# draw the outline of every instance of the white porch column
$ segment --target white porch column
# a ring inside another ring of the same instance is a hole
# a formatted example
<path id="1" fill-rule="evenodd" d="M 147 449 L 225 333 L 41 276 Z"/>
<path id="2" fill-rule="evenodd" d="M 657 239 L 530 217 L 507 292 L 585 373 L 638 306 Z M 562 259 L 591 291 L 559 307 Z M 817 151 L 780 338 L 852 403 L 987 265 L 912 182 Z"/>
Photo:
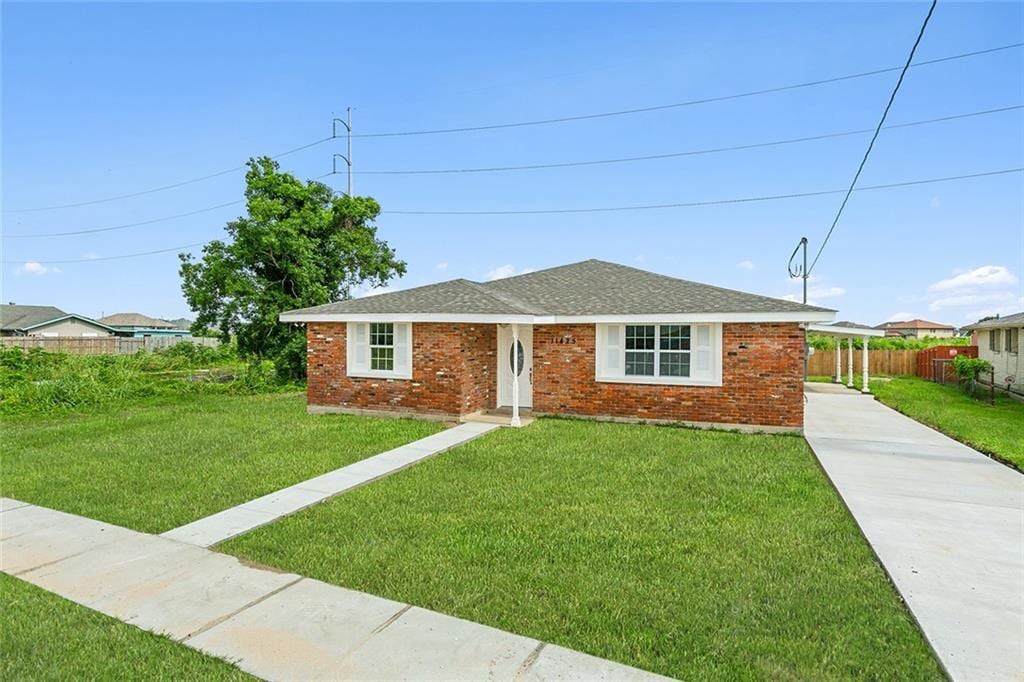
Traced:
<path id="1" fill-rule="evenodd" d="M 847 338 L 848 362 L 848 379 L 847 386 L 851 388 L 854 386 L 853 373 L 854 371 L 853 366 L 853 337 Z"/>
<path id="2" fill-rule="evenodd" d="M 512 325 L 512 355 L 513 359 L 512 376 L 512 394 L 513 400 L 511 421 L 509 426 L 516 427 L 521 427 L 519 397 L 519 387 L 518 383 L 519 375 L 519 355 L 518 350 L 519 346 L 518 325 L 514 323 Z"/>
<path id="3" fill-rule="evenodd" d="M 842 348 L 841 343 L 841 338 L 837 336 L 834 337 L 835 345 L 835 376 L 834 383 L 842 383 L 841 360 L 841 352 Z"/>
<path id="4" fill-rule="evenodd" d="M 866 335 L 862 340 L 863 341 L 862 358 L 862 393 L 870 393 L 869 382 L 869 370 L 868 351 L 869 339 Z"/>

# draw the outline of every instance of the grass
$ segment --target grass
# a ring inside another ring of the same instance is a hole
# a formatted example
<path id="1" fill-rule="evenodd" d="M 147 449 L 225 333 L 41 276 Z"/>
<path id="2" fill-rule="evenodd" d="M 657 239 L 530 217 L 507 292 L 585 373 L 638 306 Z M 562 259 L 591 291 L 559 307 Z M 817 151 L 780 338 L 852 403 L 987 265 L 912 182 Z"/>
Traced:
<path id="1" fill-rule="evenodd" d="M 149 633 L 73 603 L 18 579 L 0 573 L 0 602 L 3 614 L 3 626 L 0 630 L 0 679 L 12 680 L 109 679 L 186 680 L 254 680 L 228 663 L 204 655 L 161 636 Z"/>
<path id="2" fill-rule="evenodd" d="M 822 474 L 803 438 L 543 419 L 522 430 L 503 429 L 415 467 L 225 543 L 219 549 L 246 559 L 447 613 L 675 677 L 694 679 L 943 679 L 939 667 L 858 530 Z"/>
<path id="3" fill-rule="evenodd" d="M 926 424 L 960 441 L 1024 471 L 1024 403 L 1005 396 L 997 390 L 995 405 L 988 403 L 988 388 L 979 386 L 979 398 L 971 397 L 955 386 L 939 384 L 916 377 L 899 377 L 884 381 L 872 381 L 871 390 L 880 402 L 916 420 Z M 858 378 L 854 383 L 859 390 L 861 384 Z"/>
<path id="4" fill-rule="evenodd" d="M 5 418 L 0 437 L 1 495 L 152 533 L 164 531 L 438 431 L 440 425 L 421 421 L 336 415 L 309 416 L 301 393 L 248 396 L 179 396 L 176 403 L 100 411 L 89 415 Z"/>

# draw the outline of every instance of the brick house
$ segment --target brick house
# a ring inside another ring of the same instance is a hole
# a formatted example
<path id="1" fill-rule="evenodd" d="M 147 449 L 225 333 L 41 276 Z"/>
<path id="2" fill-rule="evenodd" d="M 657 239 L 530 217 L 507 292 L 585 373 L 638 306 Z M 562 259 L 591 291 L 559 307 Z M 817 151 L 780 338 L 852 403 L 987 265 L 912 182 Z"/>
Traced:
<path id="1" fill-rule="evenodd" d="M 835 311 L 678 279 L 607 262 L 592 260 L 485 283 L 462 279 L 283 313 L 281 321 L 306 324 L 308 344 L 308 404 L 310 412 L 387 413 L 446 419 L 466 419 L 478 414 L 507 414 L 512 425 L 520 424 L 520 413 L 721 425 L 762 430 L 801 430 L 803 421 L 804 323 L 832 321 Z"/>

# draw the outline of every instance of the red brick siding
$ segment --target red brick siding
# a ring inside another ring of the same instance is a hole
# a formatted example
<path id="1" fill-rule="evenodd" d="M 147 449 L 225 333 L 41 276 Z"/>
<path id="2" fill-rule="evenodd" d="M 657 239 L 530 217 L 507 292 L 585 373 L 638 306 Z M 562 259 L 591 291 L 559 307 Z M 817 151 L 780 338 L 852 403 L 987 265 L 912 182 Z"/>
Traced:
<path id="1" fill-rule="evenodd" d="M 493 406 L 496 392 L 495 368 L 496 330 L 494 325 L 448 324 L 413 324 L 412 380 L 349 377 L 346 373 L 346 322 L 335 323 L 308 323 L 307 329 L 308 368 L 307 395 L 308 405 L 433 413 L 457 416 Z"/>
<path id="2" fill-rule="evenodd" d="M 797 324 L 727 324 L 723 326 L 723 385 L 719 387 L 671 386 L 596 382 L 594 360 L 596 330 L 594 325 L 539 325 L 534 327 L 534 374 L 533 403 L 535 412 L 790 427 L 803 426 L 803 391 L 802 386 L 803 334 Z M 307 331 L 309 359 L 307 392 L 309 405 L 422 412 L 457 416 L 496 406 L 496 326 L 463 324 L 413 324 L 413 380 L 351 378 L 346 375 L 346 323 L 310 323 Z"/>
<path id="3" fill-rule="evenodd" d="M 796 323 L 779 324 L 723 324 L 723 385 L 719 387 L 675 386 L 595 382 L 595 353 L 596 329 L 594 325 L 542 325 L 534 327 L 534 376 L 533 403 L 535 412 L 595 416 L 606 416 L 788 427 L 801 427 L 803 420 L 803 332 Z"/>

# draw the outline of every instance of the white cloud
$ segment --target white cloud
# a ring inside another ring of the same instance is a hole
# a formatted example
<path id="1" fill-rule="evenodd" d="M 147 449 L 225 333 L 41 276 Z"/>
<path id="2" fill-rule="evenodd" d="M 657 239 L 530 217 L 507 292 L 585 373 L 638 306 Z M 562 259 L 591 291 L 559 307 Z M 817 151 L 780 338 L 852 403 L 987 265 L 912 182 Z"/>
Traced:
<path id="1" fill-rule="evenodd" d="M 736 266 L 738 269 L 751 270 L 755 269 L 755 264 L 750 260 L 744 260 L 737 263 Z"/>
<path id="2" fill-rule="evenodd" d="M 998 292 L 981 294 L 976 293 L 960 294 L 936 299 L 929 304 L 929 311 L 939 311 L 947 308 L 981 304 L 996 303 L 1012 301 L 1015 299 L 1015 295 L 1008 291 L 1002 291 Z"/>
<path id="3" fill-rule="evenodd" d="M 97 253 L 89 251 L 91 252 L 82 253 L 82 258 L 90 260 L 94 260 L 99 258 L 100 257 Z"/>
<path id="4" fill-rule="evenodd" d="M 1017 278 L 1005 266 L 987 265 L 957 274 L 950 278 L 936 282 L 928 287 L 929 291 L 936 292 L 960 290 L 995 286 L 1012 285 L 1017 282 Z"/>
<path id="5" fill-rule="evenodd" d="M 518 270 L 511 264 L 505 264 L 489 271 L 486 276 L 487 280 L 491 281 L 528 273 L 533 272 L 533 270 L 529 268 Z"/>
<path id="6" fill-rule="evenodd" d="M 996 315 L 1005 315 L 1017 313 L 1024 309 L 1024 297 L 1019 297 L 1002 306 L 991 306 L 972 310 L 964 314 L 963 319 L 969 322 L 974 322 L 984 317 Z"/>
<path id="7" fill-rule="evenodd" d="M 934 208 L 939 208 L 941 205 L 941 199 L 937 196 L 933 196 L 929 202 L 929 207 Z"/>
<path id="8" fill-rule="evenodd" d="M 435 270 L 439 271 L 443 271 L 447 270 L 449 266 L 449 262 L 440 262 L 442 263 L 438 263 L 435 267 Z"/>
<path id="9" fill-rule="evenodd" d="M 50 273 L 61 273 L 60 269 L 55 267 L 49 267 L 37 261 L 27 261 L 16 269 L 16 274 L 20 275 L 23 274 L 41 276 Z"/>
<path id="10" fill-rule="evenodd" d="M 394 287 L 385 286 L 376 288 L 364 289 L 353 292 L 354 297 L 361 298 L 373 296 L 393 292 L 401 289 Z"/>
<path id="11" fill-rule="evenodd" d="M 784 300 L 793 302 L 802 303 L 802 295 L 792 294 L 787 294 L 781 297 L 783 301 Z M 806 303 L 808 305 L 813 305 L 811 306 L 819 305 L 817 301 L 812 299 L 809 297 Z"/>
<path id="12" fill-rule="evenodd" d="M 918 319 L 918 317 L 915 313 L 911 312 L 896 312 L 888 317 L 885 321 L 889 322 L 906 321 L 914 319 Z"/>
<path id="13" fill-rule="evenodd" d="M 822 287 L 810 288 L 808 291 L 808 297 L 817 299 L 826 298 L 832 298 L 845 295 L 846 291 L 843 287 Z"/>

